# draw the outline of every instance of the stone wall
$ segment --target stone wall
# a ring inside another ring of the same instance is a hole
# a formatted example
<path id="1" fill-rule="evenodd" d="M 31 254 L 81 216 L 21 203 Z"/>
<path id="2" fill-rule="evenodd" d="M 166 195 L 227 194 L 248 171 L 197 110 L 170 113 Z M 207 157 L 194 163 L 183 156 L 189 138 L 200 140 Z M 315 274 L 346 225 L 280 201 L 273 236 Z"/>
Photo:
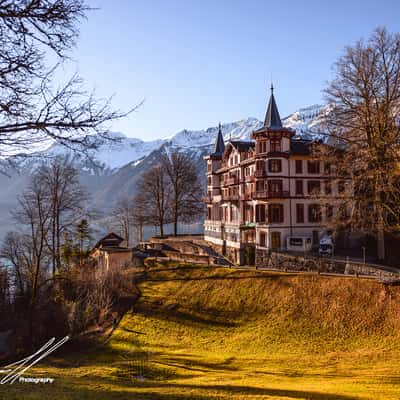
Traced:
<path id="1" fill-rule="evenodd" d="M 308 255 L 291 253 L 271 252 L 256 250 L 256 268 L 262 268 L 275 269 L 284 271 L 303 272 L 309 272 L 328 273 L 350 275 L 373 277 L 382 280 L 389 280 L 400 279 L 400 271 L 393 268 L 381 266 L 357 263 L 351 261 L 337 260 L 325 257 L 319 257 Z"/>
<path id="2" fill-rule="evenodd" d="M 198 264 L 208 264 L 206 265 L 214 264 L 216 263 L 213 257 L 210 257 L 206 255 L 178 252 L 180 251 L 163 250 L 163 252 L 170 260 L 186 262 L 190 262 Z"/>

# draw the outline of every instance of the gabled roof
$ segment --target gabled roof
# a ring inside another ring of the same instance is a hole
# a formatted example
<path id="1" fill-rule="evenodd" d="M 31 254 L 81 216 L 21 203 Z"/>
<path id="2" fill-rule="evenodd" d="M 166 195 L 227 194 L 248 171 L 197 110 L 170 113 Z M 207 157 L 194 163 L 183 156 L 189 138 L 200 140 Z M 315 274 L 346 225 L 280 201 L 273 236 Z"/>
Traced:
<path id="1" fill-rule="evenodd" d="M 283 127 L 282 124 L 277 106 L 275 100 L 273 92 L 273 86 L 271 83 L 271 94 L 264 121 L 264 128 L 275 129 L 279 129 Z"/>
<path id="2" fill-rule="evenodd" d="M 118 248 L 119 246 L 124 240 L 123 238 L 113 232 L 111 232 L 97 242 L 94 248 L 105 247 L 113 247 Z"/>
<path id="3" fill-rule="evenodd" d="M 229 141 L 230 144 L 239 151 L 247 151 L 255 147 L 255 142 L 249 141 Z"/>
<path id="4" fill-rule="evenodd" d="M 248 151 L 249 150 L 253 148 L 255 148 L 255 142 L 247 141 L 235 141 L 229 140 L 231 141 L 228 141 L 224 151 L 223 156 L 225 159 L 230 154 L 232 150 L 236 150 L 240 152 Z"/>

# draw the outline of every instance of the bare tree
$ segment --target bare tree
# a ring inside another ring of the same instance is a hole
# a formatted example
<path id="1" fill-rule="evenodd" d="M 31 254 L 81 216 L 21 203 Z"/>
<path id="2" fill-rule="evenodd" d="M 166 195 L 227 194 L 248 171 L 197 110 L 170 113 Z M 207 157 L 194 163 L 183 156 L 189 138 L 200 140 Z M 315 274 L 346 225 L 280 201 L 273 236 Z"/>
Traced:
<path id="1" fill-rule="evenodd" d="M 134 196 L 133 203 L 133 223 L 136 228 L 137 232 L 137 238 L 139 242 L 143 242 L 143 230 L 145 223 L 146 225 L 148 211 L 146 207 L 146 202 L 145 204 L 143 193 L 138 193 Z"/>
<path id="2" fill-rule="evenodd" d="M 179 152 L 173 152 L 171 155 L 162 157 L 162 166 L 165 170 L 168 176 L 172 190 L 171 206 L 173 227 L 175 237 L 178 233 L 178 223 L 181 222 L 189 223 L 194 221 L 203 213 L 203 206 L 201 200 L 203 190 L 201 185 L 199 176 L 196 170 L 196 167 L 190 158 L 186 154 Z"/>
<path id="3" fill-rule="evenodd" d="M 50 258 L 47 249 L 47 239 L 50 228 L 50 224 L 52 211 L 50 196 L 44 181 L 37 175 L 32 177 L 32 181 L 28 188 L 18 199 L 19 207 L 14 216 L 17 222 L 26 227 L 26 231 L 31 249 L 31 264 L 30 266 L 32 286 L 28 317 L 29 323 L 29 333 L 32 334 L 34 314 L 40 282 L 46 278 L 50 262 Z"/>
<path id="4" fill-rule="evenodd" d="M 32 281 L 31 276 L 31 268 L 33 264 L 31 241 L 29 235 L 14 231 L 12 232 L 8 232 L 3 242 L 0 252 L 0 257 L 8 261 L 9 271 L 12 271 L 11 275 L 13 276 L 13 285 L 16 290 L 14 294 L 21 296 L 25 295 L 26 291 L 30 291 Z"/>
<path id="5" fill-rule="evenodd" d="M 134 205 L 132 201 L 125 197 L 120 199 L 116 204 L 112 212 L 112 218 L 113 222 L 117 227 L 119 232 L 125 240 L 128 248 L 130 244 L 130 236 L 134 222 Z"/>
<path id="6" fill-rule="evenodd" d="M 160 234 L 164 236 L 164 225 L 170 221 L 170 208 L 171 188 L 168 181 L 168 177 L 164 168 L 160 165 L 153 167 L 144 173 L 138 183 L 137 191 L 139 196 L 140 206 L 147 210 L 146 213 L 146 224 L 151 225 L 157 225 L 160 229 Z"/>
<path id="7" fill-rule="evenodd" d="M 66 158 L 58 157 L 42 165 L 36 173 L 36 177 L 43 182 L 49 195 L 51 211 L 51 216 L 48 243 L 49 249 L 52 255 L 52 261 L 53 275 L 61 269 L 61 252 L 62 238 L 68 230 L 84 217 L 86 210 L 86 203 L 88 199 L 87 191 L 80 185 L 78 173 L 71 162 Z"/>
<path id="8" fill-rule="evenodd" d="M 358 231 L 374 234 L 377 239 L 377 252 L 379 260 L 385 258 L 384 239 L 385 233 L 400 231 L 400 187 L 398 170 L 400 159 L 400 126 L 399 122 L 400 102 L 400 34 L 389 34 L 385 29 L 377 29 L 367 42 L 359 41 L 354 46 L 346 48 L 344 54 L 335 65 L 336 76 L 326 89 L 327 99 L 333 106 L 328 122 L 330 142 L 335 144 L 334 149 L 325 156 L 336 166 L 336 173 L 339 178 L 352 177 L 352 189 L 345 200 L 351 211 L 346 217 L 348 224 Z"/>
<path id="9" fill-rule="evenodd" d="M 68 53 L 75 44 L 78 34 L 78 25 L 89 9 L 83 0 L 16 0 L 0 2 L 0 132 L 0 156 L 4 156 L 29 152 L 34 146 L 43 142 L 55 141 L 65 146 L 82 151 L 95 148 L 102 142 L 94 138 L 108 138 L 105 124 L 127 114 L 111 110 L 109 101 L 98 101 L 93 94 L 86 93 L 82 86 L 82 79 L 75 75 L 64 84 L 55 84 L 55 77 L 59 67 L 68 57 Z M 55 65 L 49 61 L 56 58 Z"/>

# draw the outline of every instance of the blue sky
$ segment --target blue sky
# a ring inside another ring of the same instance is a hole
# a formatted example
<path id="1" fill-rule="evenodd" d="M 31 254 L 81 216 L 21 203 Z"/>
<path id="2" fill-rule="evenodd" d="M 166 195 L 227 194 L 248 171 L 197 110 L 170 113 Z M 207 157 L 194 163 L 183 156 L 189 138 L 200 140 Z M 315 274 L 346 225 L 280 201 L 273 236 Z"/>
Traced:
<path id="1" fill-rule="evenodd" d="M 100 8 L 89 13 L 87 20 L 82 22 L 79 42 L 72 55 L 75 62 L 66 69 L 66 73 L 77 71 L 85 78 L 88 89 L 95 88 L 99 96 L 105 97 L 114 94 L 113 106 L 126 110 L 145 99 L 145 103 L 138 111 L 127 118 L 112 125 L 112 130 L 147 140 L 168 136 L 182 129 L 201 129 L 217 125 L 219 121 L 230 122 L 251 116 L 263 119 L 268 98 L 271 76 L 274 83 L 277 102 L 282 117 L 299 108 L 323 102 L 322 90 L 332 75 L 332 65 L 346 46 L 363 37 L 368 37 L 377 26 L 385 26 L 391 31 L 399 30 L 400 1 L 390 0 L 373 1 L 369 0 L 318 0 L 228 0 L 87 0 L 90 6 Z"/>

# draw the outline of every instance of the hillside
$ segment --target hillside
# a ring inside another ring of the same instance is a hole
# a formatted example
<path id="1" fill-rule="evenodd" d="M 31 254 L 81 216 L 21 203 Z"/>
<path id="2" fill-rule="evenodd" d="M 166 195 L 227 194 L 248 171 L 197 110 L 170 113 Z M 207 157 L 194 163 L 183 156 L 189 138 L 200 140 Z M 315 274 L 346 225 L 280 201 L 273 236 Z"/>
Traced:
<path id="1" fill-rule="evenodd" d="M 132 312 L 126 315 L 104 348 L 90 352 L 85 350 L 41 364 L 32 372 L 36 377 L 39 373 L 57 378 L 54 384 L 35 388 L 28 385 L 3 386 L 4 399 L 122 399 L 133 398 L 148 400 L 227 399 L 312 399 L 316 400 L 399 399 L 398 371 L 400 366 L 400 287 L 383 287 L 377 282 L 357 279 L 283 274 L 192 266 L 154 265 L 140 285 L 142 296 Z"/>

